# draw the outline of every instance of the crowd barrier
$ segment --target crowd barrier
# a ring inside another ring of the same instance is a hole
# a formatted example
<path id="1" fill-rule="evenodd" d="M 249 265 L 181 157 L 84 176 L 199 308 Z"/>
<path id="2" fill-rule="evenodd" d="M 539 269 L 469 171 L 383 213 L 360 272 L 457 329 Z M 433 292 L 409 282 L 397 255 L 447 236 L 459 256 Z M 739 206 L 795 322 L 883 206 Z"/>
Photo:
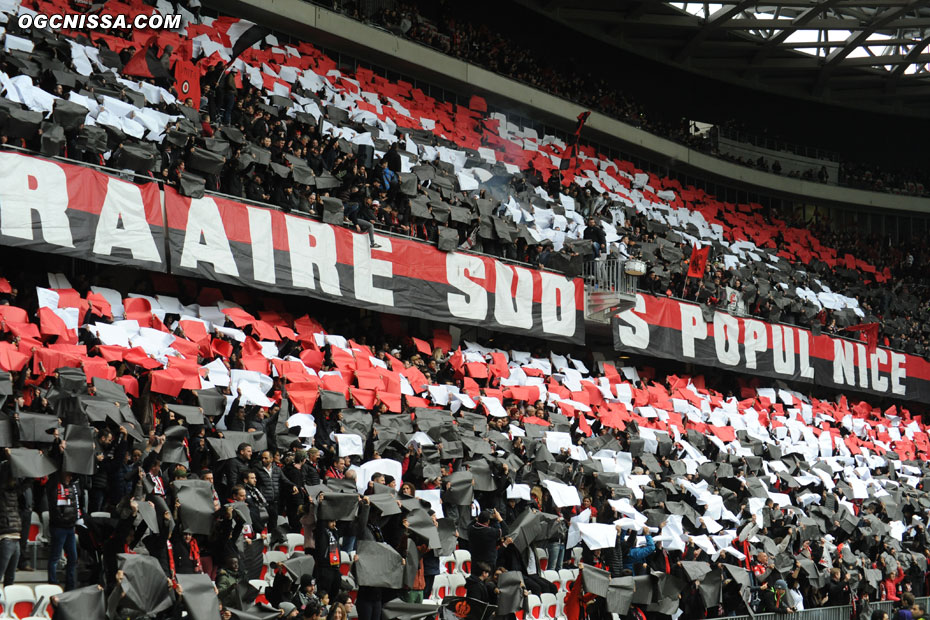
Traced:
<path id="1" fill-rule="evenodd" d="M 824 607 L 805 610 L 789 614 L 783 614 L 767 613 L 751 615 L 733 615 L 720 617 L 729 620 L 782 620 L 789 615 L 792 620 L 851 620 L 854 607 L 847 605 L 834 607 Z M 893 620 L 892 613 L 896 604 L 892 601 L 870 602 L 870 608 L 872 612 L 879 610 L 887 612 L 889 616 L 889 620 Z M 915 599 L 918 606 L 926 610 L 930 601 L 930 597 L 920 597 Z"/>

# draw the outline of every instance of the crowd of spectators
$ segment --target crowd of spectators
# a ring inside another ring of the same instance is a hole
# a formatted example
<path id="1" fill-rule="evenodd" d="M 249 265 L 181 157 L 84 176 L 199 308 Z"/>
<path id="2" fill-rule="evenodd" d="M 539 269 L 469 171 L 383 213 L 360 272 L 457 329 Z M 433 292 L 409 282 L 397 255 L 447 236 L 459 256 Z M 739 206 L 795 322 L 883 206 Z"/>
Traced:
<path id="1" fill-rule="evenodd" d="M 117 269 L 112 282 L 77 261 L 71 283 L 23 268 L 0 282 L 0 393 L 5 397 L 1 421 L 0 572 L 9 586 L 26 563 L 32 513 L 47 514 L 49 544 L 42 557 L 47 579 L 68 590 L 53 601 L 62 620 L 77 607 L 73 592 L 107 601 L 87 617 L 177 619 L 212 599 L 224 618 L 287 617 L 378 620 L 436 615 L 434 584 L 455 548 L 470 550 L 472 564 L 463 592 L 510 618 L 538 596 L 558 594 L 575 620 L 580 602 L 590 618 L 698 618 L 851 604 L 858 618 L 870 617 L 873 601 L 891 601 L 921 617 L 911 597 L 928 594 L 930 441 L 923 418 L 898 404 L 823 398 L 733 375 L 683 376 L 649 366 L 619 368 L 591 350 L 567 351 L 501 334 L 476 343 L 386 316 L 176 278 L 143 278 L 129 287 Z M 337 74 L 316 54 L 314 66 L 331 78 L 323 87 L 292 86 L 290 99 L 259 88 L 240 70 L 206 73 L 200 105 L 189 107 L 164 99 L 144 107 L 171 117 L 157 146 L 100 122 L 104 149 L 81 123 L 67 129 L 58 155 L 139 173 L 190 194 L 191 168 L 207 189 L 325 219 L 332 214 L 362 235 L 375 227 L 437 243 L 450 226 L 460 247 L 568 272 L 584 259 L 644 257 L 651 267 L 644 288 L 697 301 L 829 330 L 880 319 L 890 345 L 927 354 L 926 249 L 846 234 L 753 205 L 724 205 L 696 191 L 582 150 L 579 165 L 601 164 L 616 200 L 571 170 L 524 160 L 515 172 L 478 156 L 502 134 L 485 126 L 501 120 L 462 110 L 479 143 L 464 150 L 469 166 L 455 170 L 452 131 L 387 125 L 346 103 L 355 78 L 387 109 L 389 83 Z M 109 97 L 140 110 L 138 91 L 97 71 L 80 85 L 52 84 L 55 74 L 23 64 L 41 58 L 77 68 L 53 37 L 38 37 L 32 55 L 2 54 L 3 78 L 34 77 L 50 94 Z M 42 125 L 42 134 L 17 135 L 24 116 L 6 88 L 4 142 L 48 154 L 52 125 Z M 685 278 L 693 240 L 710 243 L 715 250 L 704 278 Z M 581 570 L 570 591 L 555 585 L 549 569 Z M 59 325 L 52 317 L 65 308 L 79 309 L 78 330 Z M 831 291 L 845 292 L 856 306 L 817 307 L 809 294 L 840 303 Z M 487 173 L 477 190 L 460 187 L 476 161 Z M 537 240 L 524 215 L 557 221 Z M 365 129 L 374 136 L 370 152 L 348 139 Z M 552 142 L 525 136 L 540 151 L 557 155 Z M 740 250 L 763 227 L 774 234 Z M 4 249 L 5 265 L 23 259 Z M 843 267 L 825 262 L 849 253 Z M 23 34 L 11 21 L 6 36 Z"/>
<path id="2" fill-rule="evenodd" d="M 607 167 L 612 179 L 579 176 L 580 169 L 560 170 L 547 159 L 565 155 L 565 145 L 537 139 L 534 153 L 547 152 L 546 168 L 537 156 L 508 171 L 483 159 L 476 148 L 460 148 L 446 130 L 391 126 L 357 103 L 388 110 L 397 101 L 386 94 L 388 83 L 368 74 L 366 86 L 386 88 L 374 99 L 358 100 L 357 89 L 340 79 L 292 84 L 290 94 L 316 109 L 318 115 L 288 110 L 294 100 L 260 89 L 239 64 L 225 75 L 220 62 L 205 71 L 199 105 L 185 106 L 166 97 L 145 106 L 170 120 L 160 144 L 137 139 L 110 125 L 71 124 L 56 147 L 48 127 L 22 134 L 22 125 L 5 122 L 0 142 L 37 151 L 144 173 L 135 180 L 155 178 L 190 195 L 189 180 L 199 178 L 200 190 L 214 191 L 326 219 L 327 205 L 338 204 L 336 222 L 369 233 L 375 228 L 437 244 L 445 231 L 453 231 L 453 241 L 443 249 L 468 249 L 574 275 L 581 275 L 583 263 L 592 259 L 642 257 L 651 269 L 640 285 L 650 292 L 686 297 L 714 306 L 833 332 L 863 322 L 881 321 L 886 344 L 920 355 L 930 353 L 930 342 L 923 326 L 928 324 L 925 259 L 918 243 L 911 253 L 917 266 L 900 282 L 901 244 L 864 243 L 838 248 L 829 243 L 834 237 L 823 227 L 811 228 L 810 247 L 824 247 L 831 256 L 853 255 L 853 269 L 808 258 L 802 251 L 784 253 L 809 226 L 804 222 L 787 222 L 787 216 L 749 206 L 758 215 L 751 226 L 775 229 L 774 237 L 747 254 L 732 249 L 743 233 L 735 232 L 747 205 L 727 205 L 674 181 L 642 173 L 626 162 L 608 160 L 585 146 L 575 165 Z M 103 70 L 64 81 L 55 66 L 77 67 L 54 35 L 37 37 L 32 56 L 14 50 L 2 53 L 0 69 L 16 79 L 31 76 L 52 95 L 90 104 L 87 94 L 109 103 L 136 104 L 142 96 L 136 86 Z M 694 243 L 714 244 L 712 265 L 702 280 L 685 278 L 683 268 Z M 478 189 L 463 189 L 458 169 L 439 155 L 461 149 L 469 166 L 484 167 Z M 467 126 L 481 145 L 500 146 L 500 134 L 487 129 L 488 118 L 468 109 Z M 669 221 L 664 203 L 702 215 L 704 228 L 697 236 L 690 223 Z M 342 134 L 371 133 L 373 147 L 365 150 Z M 136 52 L 129 43 L 112 62 L 126 64 Z M 173 87 L 171 80 L 154 78 L 138 82 L 143 85 Z M 332 66 L 323 54 L 305 46 L 320 67 Z M 837 306 L 816 299 L 822 293 L 842 296 Z M 48 56 L 46 70 L 29 60 Z M 422 96 L 417 102 L 449 108 Z M 712 221 L 724 224 L 722 234 L 708 225 Z M 12 24 L 8 34 L 29 35 Z M 167 64 L 171 54 L 166 48 L 159 61 Z M 874 281 L 892 283 L 891 287 L 868 286 Z M 6 114 L 20 108 L 7 101 Z"/>
<path id="3" fill-rule="evenodd" d="M 493 347 L 462 340 L 454 349 L 441 329 L 421 341 L 394 319 L 321 305 L 308 317 L 301 302 L 235 289 L 200 288 L 190 279 L 138 280 L 129 298 L 104 285 L 125 274 L 86 275 L 79 263 L 74 284 L 56 274 L 58 303 L 86 309 L 79 329 L 52 334 L 43 311 L 49 308 L 44 274 L 27 271 L 2 282 L 3 342 L 23 357 L 4 357 L 5 405 L 4 501 L 0 503 L 5 584 L 17 584 L 17 568 L 30 569 L 26 543 L 32 512 L 49 514 L 48 580 L 67 591 L 52 601 L 67 620 L 70 591 L 106 597 L 106 617 L 178 618 L 203 602 L 189 585 L 196 575 L 214 580 L 221 618 L 411 618 L 436 614 L 435 602 L 420 608 L 455 548 L 471 550 L 465 594 L 512 614 L 542 595 L 559 594 L 571 619 L 570 601 L 583 601 L 586 617 L 695 619 L 849 605 L 857 618 L 869 617 L 875 601 L 891 601 L 920 615 L 912 597 L 928 594 L 930 501 L 924 489 L 930 445 L 922 418 L 898 406 L 884 411 L 862 402 L 824 400 L 785 389 L 768 389 L 737 375 L 682 376 L 645 367 L 621 369 L 587 351 L 564 357 L 543 343 L 495 335 Z M 379 585 L 361 564 L 384 561 L 374 548 L 406 562 L 406 576 L 393 587 Z M 105 343 L 101 323 L 134 331 L 135 349 Z M 152 352 L 139 325 L 166 331 L 168 348 Z M 548 570 L 579 568 L 578 585 L 566 592 Z M 182 388 L 158 381 L 162 365 L 188 373 Z M 368 389 L 371 374 L 407 379 L 384 388 Z M 283 335 L 256 346 L 268 324 Z M 275 371 L 257 372 L 256 358 Z"/>
<path id="4" fill-rule="evenodd" d="M 429 19 L 417 4 L 400 2 L 369 15 L 358 2 L 337 0 L 332 2 L 318 2 L 361 20 L 370 21 L 399 35 L 525 83 L 533 87 L 582 105 L 693 149 L 714 155 L 745 166 L 759 168 L 779 174 L 780 163 L 775 160 L 769 165 L 759 167 L 758 159 L 733 157 L 719 150 L 710 132 L 693 132 L 690 120 L 664 118 L 649 110 L 632 95 L 604 77 L 579 70 L 581 63 L 569 56 L 563 56 L 557 64 L 540 50 L 516 40 L 512 31 L 506 31 L 499 22 L 492 23 L 464 10 L 436 21 Z M 876 191 L 922 196 L 928 194 L 927 174 L 920 170 L 883 171 L 879 165 L 848 161 L 842 164 L 843 175 L 833 181 L 846 186 Z M 826 183 L 821 169 L 812 168 L 806 171 L 789 173 L 791 177 Z M 763 126 L 748 129 L 762 136 L 767 132 Z"/>

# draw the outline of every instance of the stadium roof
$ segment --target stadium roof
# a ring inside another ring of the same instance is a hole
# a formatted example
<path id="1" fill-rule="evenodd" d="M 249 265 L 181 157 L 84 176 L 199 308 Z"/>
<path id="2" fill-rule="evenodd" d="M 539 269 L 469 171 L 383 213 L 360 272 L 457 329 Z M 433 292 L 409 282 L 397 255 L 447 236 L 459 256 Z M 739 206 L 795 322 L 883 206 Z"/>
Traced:
<path id="1" fill-rule="evenodd" d="M 640 54 L 705 74 L 787 94 L 812 97 L 867 108 L 881 108 L 926 115 L 930 101 L 930 0 L 725 0 L 718 2 L 666 2 L 658 0 L 517 0 L 524 5 L 592 36 Z"/>

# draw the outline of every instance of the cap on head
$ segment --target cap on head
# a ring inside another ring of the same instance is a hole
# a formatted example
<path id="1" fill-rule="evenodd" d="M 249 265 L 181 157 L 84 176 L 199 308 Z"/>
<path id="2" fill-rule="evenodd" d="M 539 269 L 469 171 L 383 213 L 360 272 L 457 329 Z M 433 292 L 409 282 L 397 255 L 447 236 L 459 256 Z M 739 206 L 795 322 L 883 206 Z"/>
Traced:
<path id="1" fill-rule="evenodd" d="M 782 590 L 787 590 L 788 588 L 786 581 L 782 579 L 780 579 L 775 582 L 775 589 Z"/>

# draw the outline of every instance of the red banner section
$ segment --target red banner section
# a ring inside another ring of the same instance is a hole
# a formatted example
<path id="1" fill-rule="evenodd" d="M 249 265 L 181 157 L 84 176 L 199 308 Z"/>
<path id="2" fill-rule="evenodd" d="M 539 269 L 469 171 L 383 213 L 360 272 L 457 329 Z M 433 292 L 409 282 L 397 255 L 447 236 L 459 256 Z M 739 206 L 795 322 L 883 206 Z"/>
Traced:
<path id="1" fill-rule="evenodd" d="M 701 306 L 669 299 L 637 294 L 635 307 L 614 317 L 613 329 L 615 350 L 673 359 L 731 370 L 741 373 L 771 377 L 903 399 L 927 402 L 930 398 L 930 364 L 923 358 L 882 348 L 869 355 L 867 344 L 824 335 L 814 336 L 809 330 L 782 325 L 775 325 L 756 319 L 735 317 L 716 310 L 711 321 L 706 321 Z"/>
<path id="2" fill-rule="evenodd" d="M 102 263 L 127 265 L 165 272 L 164 250 L 165 242 L 159 188 L 157 184 L 136 185 L 82 166 L 70 165 L 13 153 L 0 153 L 0 244 L 71 256 Z"/>
<path id="3" fill-rule="evenodd" d="M 378 235 L 380 248 L 370 249 L 367 237 L 350 230 L 268 208 L 257 207 L 217 198 L 188 199 L 167 187 L 165 197 L 167 226 L 163 218 L 158 184 L 138 185 L 86 168 L 13 153 L 0 153 L 0 244 L 77 257 L 101 263 L 125 265 L 194 276 L 387 312 L 577 343 L 584 343 L 584 295 L 582 281 L 555 273 L 514 266 L 491 258 L 464 253 L 445 253 L 423 243 Z M 165 248 L 171 248 L 171 265 L 166 265 Z"/>
<path id="4" fill-rule="evenodd" d="M 381 311 L 577 343 L 584 343 L 584 295 L 582 281 L 558 274 L 510 265 L 487 257 L 461 253 L 446 253 L 420 242 L 375 235 L 379 248 L 370 248 L 367 235 L 284 212 L 212 197 L 187 199 L 170 188 L 166 190 L 167 236 L 171 259 L 171 272 L 316 298 Z"/>

